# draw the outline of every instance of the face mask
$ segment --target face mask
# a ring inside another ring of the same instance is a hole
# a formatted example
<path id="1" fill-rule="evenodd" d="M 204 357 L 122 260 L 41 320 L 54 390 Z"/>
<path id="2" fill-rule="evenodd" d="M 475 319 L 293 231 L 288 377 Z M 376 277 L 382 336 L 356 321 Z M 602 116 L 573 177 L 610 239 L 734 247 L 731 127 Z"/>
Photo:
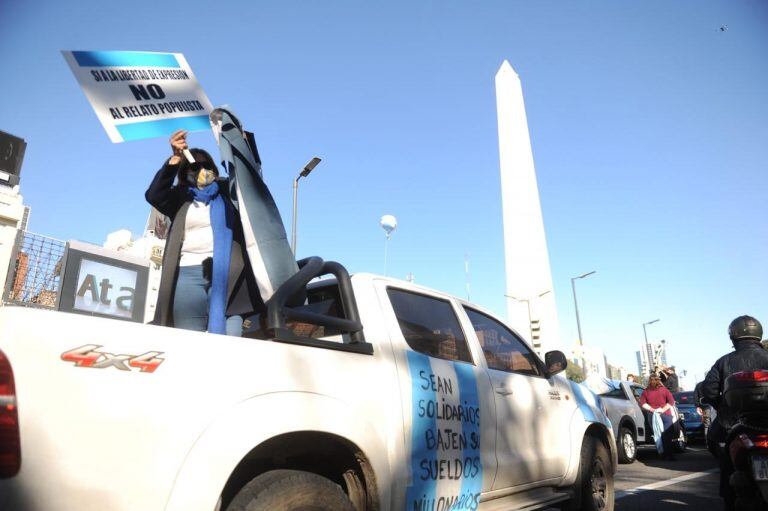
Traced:
<path id="1" fill-rule="evenodd" d="M 215 181 L 217 175 L 215 171 L 203 168 L 198 169 L 192 168 L 186 172 L 186 183 L 190 186 L 201 188 L 201 189 Z"/>
<path id="2" fill-rule="evenodd" d="M 196 180 L 196 186 L 201 189 L 209 185 L 214 182 L 217 176 L 215 172 L 211 170 L 203 168 L 198 172 Z"/>

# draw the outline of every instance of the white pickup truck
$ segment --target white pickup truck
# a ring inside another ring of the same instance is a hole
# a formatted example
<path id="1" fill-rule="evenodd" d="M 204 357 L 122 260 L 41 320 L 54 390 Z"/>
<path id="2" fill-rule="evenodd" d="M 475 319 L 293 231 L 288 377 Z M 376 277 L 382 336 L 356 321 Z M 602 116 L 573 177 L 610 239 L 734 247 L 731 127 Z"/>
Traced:
<path id="1" fill-rule="evenodd" d="M 323 272 L 336 276 L 307 285 L 308 304 L 293 309 L 284 305 L 292 289 L 280 289 L 243 339 L 17 306 L 0 306 L 0 509 L 6 511 L 118 511 L 397 510 L 420 511 L 534 509 L 554 505 L 567 509 L 612 510 L 616 447 L 610 424 L 591 392 L 564 379 L 565 356 L 553 351 L 542 362 L 518 335 L 491 314 L 468 302 L 412 284 L 367 274 L 348 275 L 339 264 L 303 260 L 293 291 Z"/>

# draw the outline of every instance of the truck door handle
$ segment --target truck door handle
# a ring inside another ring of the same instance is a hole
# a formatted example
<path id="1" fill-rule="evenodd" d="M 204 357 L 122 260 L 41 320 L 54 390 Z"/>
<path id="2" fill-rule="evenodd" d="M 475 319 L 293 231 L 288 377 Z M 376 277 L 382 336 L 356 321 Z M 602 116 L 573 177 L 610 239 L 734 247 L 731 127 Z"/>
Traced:
<path id="1" fill-rule="evenodd" d="M 504 386 L 500 386 L 502 387 L 498 387 L 494 388 L 494 391 L 499 394 L 505 396 L 514 394 L 513 393 L 513 391 Z"/>

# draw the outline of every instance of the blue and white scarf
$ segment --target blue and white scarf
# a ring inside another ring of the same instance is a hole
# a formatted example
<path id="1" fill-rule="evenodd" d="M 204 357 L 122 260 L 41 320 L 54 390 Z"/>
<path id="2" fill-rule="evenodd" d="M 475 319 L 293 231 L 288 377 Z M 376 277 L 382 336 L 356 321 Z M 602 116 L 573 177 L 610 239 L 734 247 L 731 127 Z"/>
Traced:
<path id="1" fill-rule="evenodd" d="M 653 411 L 651 420 L 653 432 L 653 436 L 656 448 L 659 454 L 664 454 L 664 449 L 663 445 L 662 436 L 664 432 L 664 428 L 663 421 L 661 416 L 661 412 Z"/>
<path id="2" fill-rule="evenodd" d="M 222 334 L 226 334 L 226 319 L 227 297 L 232 244 L 233 236 L 232 232 L 233 218 L 231 207 L 225 199 L 221 196 L 218 182 L 214 182 L 201 189 L 189 187 L 191 198 L 210 206 L 210 221 L 213 232 L 214 244 L 211 284 L 209 296 L 208 332 Z"/>

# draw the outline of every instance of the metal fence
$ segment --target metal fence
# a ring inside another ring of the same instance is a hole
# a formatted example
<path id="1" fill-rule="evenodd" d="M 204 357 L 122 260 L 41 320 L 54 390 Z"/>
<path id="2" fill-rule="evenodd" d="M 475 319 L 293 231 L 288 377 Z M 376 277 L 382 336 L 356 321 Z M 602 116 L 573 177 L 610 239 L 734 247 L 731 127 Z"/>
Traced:
<path id="1" fill-rule="evenodd" d="M 17 237 L 9 267 L 9 273 L 3 299 L 7 303 L 48 308 L 53 308 L 57 307 L 65 260 L 67 242 L 19 230 Z"/>

